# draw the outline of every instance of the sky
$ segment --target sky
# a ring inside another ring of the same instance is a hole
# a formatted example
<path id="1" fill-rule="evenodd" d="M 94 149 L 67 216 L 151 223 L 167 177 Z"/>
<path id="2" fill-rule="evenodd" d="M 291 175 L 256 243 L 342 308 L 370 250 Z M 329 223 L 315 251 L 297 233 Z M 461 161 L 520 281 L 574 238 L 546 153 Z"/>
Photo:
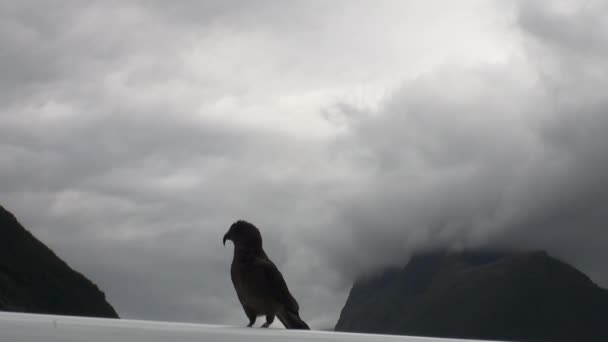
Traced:
<path id="1" fill-rule="evenodd" d="M 608 96 L 608 4 L 603 1 L 501 1 L 497 0 L 425 1 L 121 1 L 86 2 L 65 0 L 0 2 L 0 203 L 69 264 L 97 283 L 122 317 L 128 318 L 244 325 L 246 320 L 229 279 L 232 245 L 222 246 L 221 239 L 233 221 L 244 218 L 261 228 L 266 252 L 281 270 L 301 308 L 301 316 L 314 328 L 333 328 L 354 279 L 384 266 L 403 266 L 413 252 L 434 246 L 457 250 L 484 246 L 545 250 L 581 269 L 596 283 L 608 288 L 608 229 L 608 172 Z"/>

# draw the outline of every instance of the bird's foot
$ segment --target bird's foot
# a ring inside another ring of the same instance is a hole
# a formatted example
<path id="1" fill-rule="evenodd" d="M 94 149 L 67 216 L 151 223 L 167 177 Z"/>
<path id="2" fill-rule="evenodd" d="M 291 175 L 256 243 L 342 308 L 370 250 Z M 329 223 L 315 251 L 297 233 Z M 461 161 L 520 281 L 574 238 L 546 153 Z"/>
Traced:
<path id="1" fill-rule="evenodd" d="M 255 324 L 256 320 L 256 316 L 254 315 L 248 315 L 249 321 L 249 325 L 248 323 L 247 327 L 251 327 Z"/>

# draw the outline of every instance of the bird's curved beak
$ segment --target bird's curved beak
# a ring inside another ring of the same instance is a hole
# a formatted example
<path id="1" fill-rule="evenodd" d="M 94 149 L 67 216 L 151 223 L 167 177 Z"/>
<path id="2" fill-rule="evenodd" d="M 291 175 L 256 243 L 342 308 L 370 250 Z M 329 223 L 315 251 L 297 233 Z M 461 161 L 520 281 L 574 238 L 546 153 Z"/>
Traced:
<path id="1" fill-rule="evenodd" d="M 228 240 L 230 240 L 230 238 L 229 233 L 226 233 L 223 238 L 223 242 L 222 240 L 224 247 L 226 242 Z"/>

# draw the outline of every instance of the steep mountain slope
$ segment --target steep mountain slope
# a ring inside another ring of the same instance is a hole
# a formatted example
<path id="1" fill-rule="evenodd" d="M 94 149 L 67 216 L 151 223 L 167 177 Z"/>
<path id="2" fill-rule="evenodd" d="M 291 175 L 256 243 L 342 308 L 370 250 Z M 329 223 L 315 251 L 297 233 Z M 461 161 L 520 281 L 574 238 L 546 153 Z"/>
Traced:
<path id="1" fill-rule="evenodd" d="M 73 270 L 47 247 L 37 239 L 20 224 L 12 214 L 0 206 L 0 310 L 26 312 L 118 318 L 117 314 L 98 287 L 81 274 Z"/>
<path id="2" fill-rule="evenodd" d="M 353 287 L 336 326 L 336 330 L 466 338 L 529 341 L 608 341 L 608 291 L 597 286 L 586 276 L 572 267 L 542 252 L 518 253 L 498 253 L 477 251 L 461 253 L 432 252 L 414 256 L 403 270 L 387 270 L 373 277 L 357 281 Z"/>

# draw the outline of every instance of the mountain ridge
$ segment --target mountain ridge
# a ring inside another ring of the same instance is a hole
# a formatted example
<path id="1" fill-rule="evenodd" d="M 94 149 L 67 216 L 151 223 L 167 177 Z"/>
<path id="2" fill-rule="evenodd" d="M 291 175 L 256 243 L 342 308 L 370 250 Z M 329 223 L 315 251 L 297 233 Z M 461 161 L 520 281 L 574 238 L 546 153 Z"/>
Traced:
<path id="1" fill-rule="evenodd" d="M 603 322 L 608 315 L 608 291 L 597 286 L 585 275 L 571 266 L 552 257 L 544 251 L 510 252 L 469 251 L 453 253 L 441 251 L 434 251 L 414 255 L 403 269 L 393 269 L 356 281 L 350 292 L 335 329 L 341 331 L 385 333 L 443 337 L 530 341 L 608 341 L 608 330 Z"/>
<path id="2" fill-rule="evenodd" d="M 118 318 L 118 314 L 107 301 L 103 292 L 91 281 L 80 273 L 74 270 L 51 250 L 20 224 L 16 217 L 10 212 L 0 205 L 0 310 L 7 311 L 114 318 Z"/>

